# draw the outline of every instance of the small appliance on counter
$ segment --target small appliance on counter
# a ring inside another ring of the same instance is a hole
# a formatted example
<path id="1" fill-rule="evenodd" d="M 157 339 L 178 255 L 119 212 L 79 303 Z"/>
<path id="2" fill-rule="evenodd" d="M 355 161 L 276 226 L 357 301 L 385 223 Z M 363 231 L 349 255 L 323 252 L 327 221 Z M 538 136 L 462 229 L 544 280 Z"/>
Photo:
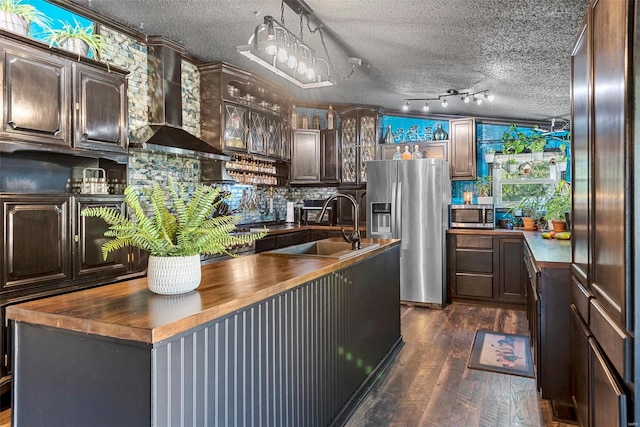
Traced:
<path id="1" fill-rule="evenodd" d="M 464 228 L 487 229 L 494 229 L 495 225 L 494 204 L 453 204 L 449 206 L 449 222 L 450 228 Z"/>
<path id="2" fill-rule="evenodd" d="M 313 199 L 309 200 L 304 200 L 303 205 L 301 209 L 302 213 L 302 224 L 317 224 L 317 220 L 322 210 L 325 200 L 316 200 Z M 335 200 L 330 203 L 320 224 L 325 225 L 332 225 L 336 224 L 336 218 L 337 204 Z"/>

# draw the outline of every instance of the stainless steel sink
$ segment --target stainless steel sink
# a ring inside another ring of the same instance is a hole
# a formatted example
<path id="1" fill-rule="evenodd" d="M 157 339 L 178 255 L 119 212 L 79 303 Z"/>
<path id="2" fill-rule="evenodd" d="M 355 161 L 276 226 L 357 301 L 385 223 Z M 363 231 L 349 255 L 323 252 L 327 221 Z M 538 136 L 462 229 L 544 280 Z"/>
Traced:
<path id="1" fill-rule="evenodd" d="M 300 244 L 265 252 L 262 254 L 278 256 L 293 256 L 316 257 L 345 259 L 359 255 L 375 249 L 380 246 L 378 243 L 368 244 L 362 243 L 361 248 L 356 250 L 352 249 L 351 244 L 347 242 L 325 241 L 317 241 Z"/>

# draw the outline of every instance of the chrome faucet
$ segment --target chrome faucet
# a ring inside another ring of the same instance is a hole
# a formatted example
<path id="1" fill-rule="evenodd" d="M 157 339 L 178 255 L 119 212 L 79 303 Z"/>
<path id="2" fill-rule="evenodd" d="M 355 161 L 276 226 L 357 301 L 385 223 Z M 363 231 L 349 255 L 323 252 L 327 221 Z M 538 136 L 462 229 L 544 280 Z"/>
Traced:
<path id="1" fill-rule="evenodd" d="M 360 238 L 361 240 L 359 229 L 359 205 L 355 198 L 350 195 L 338 192 L 330 196 L 324 203 L 321 211 L 316 222 L 320 223 L 330 202 L 340 197 L 346 198 L 351 203 L 353 208 L 354 226 L 353 234 L 349 235 L 344 231 L 344 227 L 341 228 L 344 240 L 352 245 L 352 249 L 355 250 L 360 249 Z"/>

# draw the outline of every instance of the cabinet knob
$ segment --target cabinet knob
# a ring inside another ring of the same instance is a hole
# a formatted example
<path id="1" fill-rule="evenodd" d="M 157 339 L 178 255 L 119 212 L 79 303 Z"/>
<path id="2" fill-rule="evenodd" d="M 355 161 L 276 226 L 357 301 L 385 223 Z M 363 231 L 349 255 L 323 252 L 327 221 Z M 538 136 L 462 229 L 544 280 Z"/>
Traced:
<path id="1" fill-rule="evenodd" d="M 76 234 L 75 236 L 74 234 L 74 242 L 78 243 L 80 239 L 79 237 L 80 236 Z"/>
<path id="2" fill-rule="evenodd" d="M 83 133 L 81 136 L 81 142 L 85 143 L 86 141 L 87 143 L 88 139 L 89 135 L 87 133 Z"/>

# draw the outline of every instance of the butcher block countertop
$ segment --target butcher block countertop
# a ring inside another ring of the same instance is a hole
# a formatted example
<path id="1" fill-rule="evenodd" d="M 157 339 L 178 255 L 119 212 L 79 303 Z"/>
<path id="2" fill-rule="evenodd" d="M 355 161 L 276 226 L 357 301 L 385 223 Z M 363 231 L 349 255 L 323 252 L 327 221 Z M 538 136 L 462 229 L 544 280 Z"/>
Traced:
<path id="1" fill-rule="evenodd" d="M 8 319 L 84 333 L 151 344 L 156 343 L 310 281 L 374 255 L 400 243 L 394 239 L 373 239 L 363 238 L 362 243 L 379 243 L 379 247 L 348 259 L 302 257 L 287 257 L 258 254 L 213 263 L 202 267 L 202 280 L 198 289 L 186 294 L 175 296 L 157 295 L 148 290 L 146 277 L 9 306 L 6 311 Z M 328 240 L 342 241 L 339 237 Z"/>
<path id="2" fill-rule="evenodd" d="M 510 230 L 502 229 L 485 230 L 467 229 L 450 229 L 447 233 L 454 234 L 489 235 L 502 237 L 517 236 L 523 236 L 530 250 L 537 265 L 541 267 L 558 268 L 564 268 L 569 267 L 572 259 L 571 244 L 571 240 L 543 239 L 540 232 L 536 231 L 526 231 L 519 229 Z"/>

